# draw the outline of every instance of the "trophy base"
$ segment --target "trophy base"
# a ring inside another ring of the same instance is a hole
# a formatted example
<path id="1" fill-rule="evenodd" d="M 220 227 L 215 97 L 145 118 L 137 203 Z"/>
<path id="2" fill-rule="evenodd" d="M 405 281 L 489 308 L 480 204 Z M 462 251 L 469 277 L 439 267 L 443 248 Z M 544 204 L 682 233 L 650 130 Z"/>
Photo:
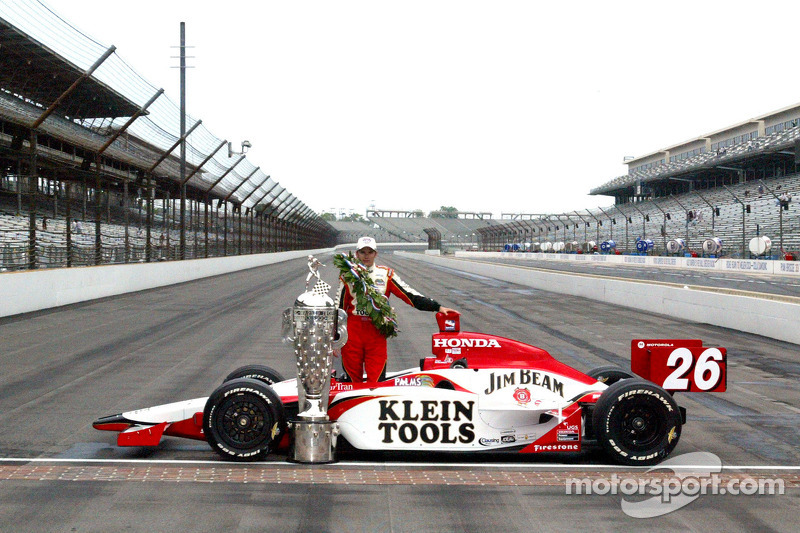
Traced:
<path id="1" fill-rule="evenodd" d="M 336 440 L 339 433 L 338 423 L 328 420 L 321 421 L 293 420 L 289 422 L 290 436 L 290 451 L 288 459 L 293 462 L 309 464 L 316 464 L 331 463 L 336 461 L 335 454 Z"/>

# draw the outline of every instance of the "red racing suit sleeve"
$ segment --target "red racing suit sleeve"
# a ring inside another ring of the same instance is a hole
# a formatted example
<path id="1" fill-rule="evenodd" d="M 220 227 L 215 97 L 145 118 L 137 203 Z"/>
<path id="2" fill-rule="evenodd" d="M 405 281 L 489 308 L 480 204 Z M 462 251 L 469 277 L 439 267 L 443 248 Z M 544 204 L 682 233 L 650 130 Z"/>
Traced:
<path id="1" fill-rule="evenodd" d="M 353 296 L 350 292 L 348 284 L 344 282 L 343 278 L 339 277 L 339 284 L 337 292 L 336 307 L 345 310 L 349 315 L 354 309 L 355 305 Z"/>
<path id="2" fill-rule="evenodd" d="M 426 311 L 439 311 L 441 305 L 436 301 L 423 295 L 405 283 L 393 270 L 389 270 L 386 294 L 394 294 L 403 301 L 419 310 Z"/>

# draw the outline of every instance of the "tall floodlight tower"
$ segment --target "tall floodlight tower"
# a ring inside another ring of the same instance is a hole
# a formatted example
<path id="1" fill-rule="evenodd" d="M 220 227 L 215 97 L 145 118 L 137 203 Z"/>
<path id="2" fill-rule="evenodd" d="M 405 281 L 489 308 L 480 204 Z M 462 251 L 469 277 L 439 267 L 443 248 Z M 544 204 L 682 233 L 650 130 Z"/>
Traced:
<path id="1" fill-rule="evenodd" d="M 185 137 L 186 129 L 186 54 L 185 31 L 185 22 L 181 22 L 180 25 L 180 131 L 180 181 L 181 185 L 180 196 L 180 259 L 185 260 L 186 236 L 185 216 L 186 206 L 186 185 L 185 181 L 186 173 L 186 141 Z"/>

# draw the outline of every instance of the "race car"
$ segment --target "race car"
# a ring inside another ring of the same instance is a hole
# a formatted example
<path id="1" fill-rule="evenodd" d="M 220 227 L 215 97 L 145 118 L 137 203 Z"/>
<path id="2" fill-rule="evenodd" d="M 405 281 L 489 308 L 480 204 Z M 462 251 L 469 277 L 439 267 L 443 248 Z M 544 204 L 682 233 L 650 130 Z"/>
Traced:
<path id="1" fill-rule="evenodd" d="M 575 453 L 592 446 L 600 446 L 614 462 L 629 465 L 653 465 L 665 459 L 677 446 L 687 415 L 672 396 L 674 392 L 723 392 L 726 387 L 726 349 L 704 346 L 700 340 L 633 340 L 631 344 L 632 372 L 616 367 L 602 367 L 583 373 L 558 361 L 543 349 L 498 336 L 460 330 L 460 315 L 436 313 L 439 331 L 432 336 L 432 355 L 420 360 L 420 367 L 387 374 L 379 383 L 357 383 L 331 378 L 329 418 L 338 422 L 340 437 L 357 450 L 477 452 L 502 451 L 521 453 Z M 98 430 L 118 431 L 118 446 L 157 446 L 164 435 L 204 440 L 224 459 L 252 462 L 289 445 L 287 425 L 298 412 L 298 380 L 286 380 L 267 366 L 249 365 L 232 372 L 208 398 L 201 398 L 127 412 L 98 419 L 93 425 Z"/>

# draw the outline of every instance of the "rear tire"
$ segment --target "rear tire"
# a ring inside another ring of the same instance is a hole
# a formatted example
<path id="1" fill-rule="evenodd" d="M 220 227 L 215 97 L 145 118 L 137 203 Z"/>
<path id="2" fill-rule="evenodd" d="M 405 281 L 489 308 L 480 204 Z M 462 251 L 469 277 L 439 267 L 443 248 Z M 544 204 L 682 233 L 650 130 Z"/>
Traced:
<path id="1" fill-rule="evenodd" d="M 592 423 L 599 442 L 614 461 L 621 464 L 650 466 L 661 462 L 673 451 L 679 440 L 681 429 L 681 413 L 672 395 L 653 383 L 640 379 L 626 379 L 613 384 L 603 392 L 594 409 Z"/>
<path id="2" fill-rule="evenodd" d="M 268 366 L 255 364 L 243 366 L 230 373 L 222 382 L 225 383 L 234 379 L 245 378 L 255 379 L 269 385 L 285 381 L 285 379 L 280 373 Z"/>
<path id="3" fill-rule="evenodd" d="M 215 390 L 208 399 L 204 410 L 203 425 L 204 433 L 212 449 L 225 459 L 236 461 L 254 461 L 263 459 L 280 440 L 285 429 L 285 419 L 280 398 L 269 386 L 255 379 L 239 378 L 224 383 Z"/>
<path id="4" fill-rule="evenodd" d="M 634 378 L 638 377 L 629 371 L 613 365 L 611 366 L 602 366 L 593 369 L 586 373 L 590 377 L 604 383 L 609 386 L 621 380 Z"/>

